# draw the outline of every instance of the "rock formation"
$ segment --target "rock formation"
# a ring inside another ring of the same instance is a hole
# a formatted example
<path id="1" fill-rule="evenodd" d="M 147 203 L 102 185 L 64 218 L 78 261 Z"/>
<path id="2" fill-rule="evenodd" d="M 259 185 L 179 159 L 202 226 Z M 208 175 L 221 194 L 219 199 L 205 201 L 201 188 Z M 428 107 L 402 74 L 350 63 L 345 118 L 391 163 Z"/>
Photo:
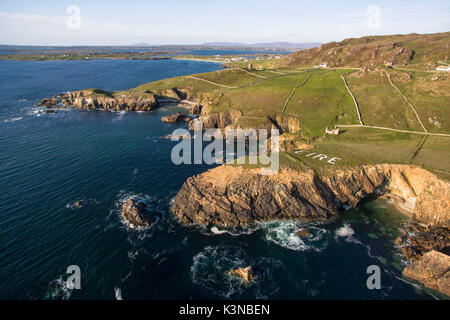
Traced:
<path id="1" fill-rule="evenodd" d="M 131 111 L 150 111 L 158 108 L 159 104 L 155 96 L 150 94 L 148 97 L 136 97 L 129 95 L 122 95 L 116 96 L 100 90 L 82 90 L 80 91 L 69 92 L 55 97 L 42 99 L 36 106 L 77 108 L 82 109 L 92 109 L 112 111 L 118 111 L 122 110 Z"/>
<path id="2" fill-rule="evenodd" d="M 406 267 L 403 271 L 403 275 L 408 278 L 418 281 L 428 288 L 435 290 L 444 294 L 450 297 L 450 256 L 436 251 L 430 251 L 422 256 L 422 257 Z"/>
<path id="3" fill-rule="evenodd" d="M 402 251 L 404 255 L 407 259 L 418 259 L 426 253 L 430 251 L 438 251 L 445 254 L 450 255 L 450 228 L 443 226 L 428 229 L 418 230 L 417 229 L 418 233 L 410 236 L 399 237 L 396 241 L 396 245 L 402 246 Z"/>
<path id="4" fill-rule="evenodd" d="M 163 122 L 170 123 L 174 123 L 184 121 L 190 121 L 190 118 L 184 114 L 183 114 L 179 112 L 177 113 L 162 117 L 161 119 Z"/>
<path id="5" fill-rule="evenodd" d="M 343 206 L 355 207 L 360 201 L 376 193 L 378 189 L 386 188 L 404 201 L 404 208 L 414 220 L 433 226 L 448 225 L 450 221 L 450 186 L 448 182 L 441 181 L 424 169 L 405 165 L 385 165 L 339 168 L 331 172 L 319 174 L 311 170 L 299 171 L 291 169 L 281 169 L 278 173 L 271 175 L 261 175 L 259 169 L 246 169 L 242 167 L 222 166 L 193 177 L 188 178 L 174 200 L 172 207 L 172 211 L 181 223 L 226 226 L 246 225 L 263 220 L 295 219 L 308 220 L 323 220 L 339 214 Z"/>
<path id="6" fill-rule="evenodd" d="M 295 235 L 301 238 L 308 237 L 312 236 L 311 235 L 311 234 L 309 230 L 305 228 L 301 228 L 303 229 L 299 229 L 295 234 L 297 234 Z"/>
<path id="7" fill-rule="evenodd" d="M 239 268 L 230 270 L 225 273 L 232 276 L 235 276 L 240 278 L 244 281 L 245 285 L 254 280 L 254 276 L 253 271 L 251 266 L 249 266 L 245 268 Z"/>
<path id="8" fill-rule="evenodd" d="M 123 205 L 122 210 L 122 214 L 123 218 L 127 220 L 131 224 L 138 227 L 145 227 L 149 225 L 149 218 L 147 209 L 146 205 L 142 202 L 129 198 Z"/>

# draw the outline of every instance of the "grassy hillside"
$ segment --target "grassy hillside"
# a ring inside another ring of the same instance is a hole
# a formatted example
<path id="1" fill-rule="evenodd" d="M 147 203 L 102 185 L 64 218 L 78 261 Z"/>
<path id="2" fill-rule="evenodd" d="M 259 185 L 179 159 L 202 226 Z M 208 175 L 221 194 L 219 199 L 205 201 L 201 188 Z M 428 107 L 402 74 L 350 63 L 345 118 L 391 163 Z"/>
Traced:
<path id="1" fill-rule="evenodd" d="M 438 61 L 449 62 L 450 56 L 450 32 L 445 33 L 429 34 L 420 35 L 420 34 L 397 35 L 381 36 L 368 36 L 356 39 L 352 38 L 337 42 L 333 42 L 321 45 L 320 47 L 306 50 L 298 51 L 287 57 L 283 61 L 284 66 L 309 66 L 324 63 L 331 67 L 367 67 L 391 64 L 397 66 L 402 66 L 413 65 L 422 68 L 429 69 L 433 69 L 438 65 Z"/>

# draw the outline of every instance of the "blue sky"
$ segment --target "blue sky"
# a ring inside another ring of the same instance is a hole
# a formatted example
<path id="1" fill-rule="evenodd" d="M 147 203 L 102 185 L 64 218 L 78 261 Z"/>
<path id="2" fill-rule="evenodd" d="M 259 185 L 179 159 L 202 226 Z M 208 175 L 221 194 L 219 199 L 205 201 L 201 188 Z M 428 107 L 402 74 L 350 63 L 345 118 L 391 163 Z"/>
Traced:
<path id="1" fill-rule="evenodd" d="M 450 0 L 422 1 L 374 1 L 270 0 L 225 0 L 221 1 L 177 0 L 168 1 L 152 0 L 128 0 L 124 1 L 108 0 L 89 1 L 83 0 L 42 0 L 38 1 L 24 0 L 1 0 L 0 5 L 0 43 L 7 44 L 44 45 L 121 45 L 142 42 L 154 44 L 194 44 L 215 41 L 246 42 L 270 42 L 277 41 L 300 42 L 319 42 L 338 41 L 346 38 L 377 34 L 412 33 L 429 33 L 450 31 Z M 68 13 L 67 9 L 71 4 L 80 8 L 80 23 L 71 28 L 67 26 Z"/>

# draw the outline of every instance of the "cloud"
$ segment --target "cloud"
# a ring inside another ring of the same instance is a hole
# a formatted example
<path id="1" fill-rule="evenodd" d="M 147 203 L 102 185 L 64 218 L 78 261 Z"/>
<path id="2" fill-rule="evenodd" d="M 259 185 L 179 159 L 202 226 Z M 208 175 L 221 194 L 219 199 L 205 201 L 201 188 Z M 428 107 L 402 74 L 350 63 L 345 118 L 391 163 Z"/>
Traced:
<path id="1" fill-rule="evenodd" d="M 69 13 L 67 16 L 44 16 L 40 15 L 16 12 L 0 12 L 0 42 L 7 43 L 18 43 L 19 38 L 21 43 L 33 44 L 37 41 L 49 43 L 54 42 L 68 42 L 65 44 L 70 44 L 69 39 L 88 42 L 95 37 L 97 39 L 103 36 L 109 38 L 120 33 L 124 34 L 134 32 L 128 26 L 116 23 L 88 20 L 83 18 L 82 11 L 80 28 L 68 28 Z M 67 41 L 61 40 L 66 38 Z"/>

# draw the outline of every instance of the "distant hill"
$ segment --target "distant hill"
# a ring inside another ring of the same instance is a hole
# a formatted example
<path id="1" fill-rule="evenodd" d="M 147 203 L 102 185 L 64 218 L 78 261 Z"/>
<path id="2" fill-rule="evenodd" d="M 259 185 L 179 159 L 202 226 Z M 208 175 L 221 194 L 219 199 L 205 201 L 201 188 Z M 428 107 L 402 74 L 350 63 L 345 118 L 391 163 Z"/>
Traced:
<path id="1" fill-rule="evenodd" d="M 313 48 L 318 46 L 321 44 L 317 42 L 305 43 L 298 43 L 282 42 L 260 43 L 247 44 L 247 43 L 220 42 L 210 42 L 202 44 L 205 46 L 220 47 L 238 47 L 268 49 L 286 49 L 290 50 L 303 49 Z"/>
<path id="2" fill-rule="evenodd" d="M 180 49 L 185 48 L 217 48 L 243 48 L 258 49 L 289 50 L 293 50 L 306 49 L 316 47 L 320 45 L 318 42 L 304 43 L 274 42 L 270 43 L 259 43 L 249 44 L 245 43 L 223 42 L 212 42 L 200 44 L 184 45 L 154 45 L 143 42 L 139 43 L 127 45 L 127 47 L 144 47 L 167 48 L 176 48 Z"/>
<path id="3" fill-rule="evenodd" d="M 419 64 L 428 67 L 432 67 L 436 66 L 438 61 L 448 61 L 450 54 L 450 32 L 445 33 L 427 34 L 415 34 L 380 36 L 367 36 L 359 38 L 351 38 L 338 42 L 332 42 L 323 44 L 316 48 L 306 50 L 298 51 L 284 58 L 283 64 L 291 66 L 304 66 L 317 65 L 321 63 L 325 63 L 331 67 L 341 67 L 346 66 L 359 67 L 381 65 L 390 65 L 403 66 L 411 64 Z"/>

